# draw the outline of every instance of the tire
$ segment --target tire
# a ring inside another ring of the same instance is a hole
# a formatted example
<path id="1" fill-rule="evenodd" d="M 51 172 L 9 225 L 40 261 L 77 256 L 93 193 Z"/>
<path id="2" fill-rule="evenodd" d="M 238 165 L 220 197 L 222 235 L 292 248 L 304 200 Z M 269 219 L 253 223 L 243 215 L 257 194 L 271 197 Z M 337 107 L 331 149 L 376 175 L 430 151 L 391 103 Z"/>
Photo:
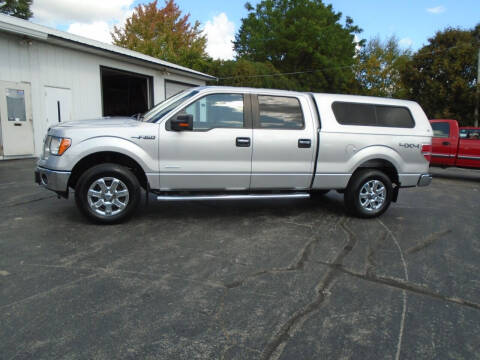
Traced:
<path id="1" fill-rule="evenodd" d="M 77 206 L 84 215 L 95 222 L 105 224 L 109 224 L 118 223 L 127 219 L 132 215 L 139 203 L 141 193 L 139 181 L 133 173 L 126 167 L 112 163 L 106 163 L 94 166 L 83 173 L 78 180 L 75 191 L 75 199 Z"/>
<path id="2" fill-rule="evenodd" d="M 348 212 L 355 216 L 363 218 L 373 218 L 381 215 L 387 210 L 391 202 L 393 191 L 392 183 L 389 177 L 381 171 L 373 169 L 366 169 L 356 172 L 350 181 L 344 196 L 344 201 Z"/>

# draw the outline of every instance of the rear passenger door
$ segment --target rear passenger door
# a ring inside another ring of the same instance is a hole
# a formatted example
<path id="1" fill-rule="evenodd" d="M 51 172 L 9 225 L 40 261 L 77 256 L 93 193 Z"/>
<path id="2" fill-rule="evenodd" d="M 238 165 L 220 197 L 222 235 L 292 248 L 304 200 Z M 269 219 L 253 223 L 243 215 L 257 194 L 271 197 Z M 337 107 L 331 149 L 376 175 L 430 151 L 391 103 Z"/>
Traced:
<path id="1" fill-rule="evenodd" d="M 455 165 L 455 159 L 457 143 L 457 138 L 452 134 L 454 129 L 451 129 L 450 122 L 446 121 L 432 121 L 431 124 L 433 130 L 432 147 L 432 158 L 431 163 L 437 165 L 447 166 L 451 166 Z"/>
<path id="2" fill-rule="evenodd" d="M 305 112 L 301 109 L 311 109 L 305 97 L 267 95 L 269 94 L 252 95 L 253 125 L 253 141 L 251 189 L 283 189 L 288 190 L 309 188 L 312 180 L 314 165 L 314 160 L 317 143 L 317 136 L 313 121 L 313 116 L 309 111 Z"/>

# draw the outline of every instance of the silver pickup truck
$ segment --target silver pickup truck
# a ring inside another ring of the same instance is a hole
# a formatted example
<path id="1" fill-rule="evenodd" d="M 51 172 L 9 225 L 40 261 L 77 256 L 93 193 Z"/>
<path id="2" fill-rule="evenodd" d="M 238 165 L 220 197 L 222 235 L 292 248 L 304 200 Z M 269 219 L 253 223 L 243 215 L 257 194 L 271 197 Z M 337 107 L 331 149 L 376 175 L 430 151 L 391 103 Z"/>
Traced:
<path id="1" fill-rule="evenodd" d="M 163 201 L 275 198 L 298 198 L 322 195 L 333 188 L 343 193 L 347 210 L 357 216 L 369 218 L 380 215 L 397 199 L 399 188 L 429 185 L 431 181 L 429 170 L 432 130 L 426 115 L 418 104 L 410 101 L 356 96 L 292 92 L 276 90 L 227 87 L 198 87 L 183 92 L 157 105 L 145 114 L 132 118 L 108 118 L 61 123 L 48 129 L 42 156 L 35 171 L 36 182 L 64 197 L 68 197 L 69 188 L 75 189 L 75 201 L 84 214 L 97 222 L 110 223 L 122 221 L 133 213 L 139 202 L 143 190 Z"/>

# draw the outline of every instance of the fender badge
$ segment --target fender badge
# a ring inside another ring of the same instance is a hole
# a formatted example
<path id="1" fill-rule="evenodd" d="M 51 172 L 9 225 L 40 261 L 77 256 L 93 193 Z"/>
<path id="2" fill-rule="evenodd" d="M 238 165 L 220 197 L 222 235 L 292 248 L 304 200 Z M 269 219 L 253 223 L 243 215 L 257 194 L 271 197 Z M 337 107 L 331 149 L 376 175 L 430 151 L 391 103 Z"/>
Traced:
<path id="1" fill-rule="evenodd" d="M 420 149 L 420 145 L 419 144 L 407 143 L 399 143 L 399 146 L 402 147 L 407 148 L 405 149 L 415 148 Z"/>
<path id="2" fill-rule="evenodd" d="M 153 140 L 157 137 L 153 136 L 144 136 L 140 135 L 138 136 L 133 136 L 130 138 L 137 139 L 152 140 Z"/>

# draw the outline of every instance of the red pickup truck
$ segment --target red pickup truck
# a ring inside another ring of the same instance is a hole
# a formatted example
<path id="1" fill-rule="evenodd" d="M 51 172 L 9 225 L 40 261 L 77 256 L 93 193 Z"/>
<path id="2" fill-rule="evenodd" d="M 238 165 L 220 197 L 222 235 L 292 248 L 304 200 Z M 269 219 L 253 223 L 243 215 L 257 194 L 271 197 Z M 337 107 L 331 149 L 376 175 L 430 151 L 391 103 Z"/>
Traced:
<path id="1" fill-rule="evenodd" d="M 432 150 L 431 165 L 435 165 L 445 167 L 452 166 L 470 168 L 480 168 L 480 129 L 471 127 L 459 128 L 457 120 L 445 119 L 429 120 L 433 129 Z"/>

